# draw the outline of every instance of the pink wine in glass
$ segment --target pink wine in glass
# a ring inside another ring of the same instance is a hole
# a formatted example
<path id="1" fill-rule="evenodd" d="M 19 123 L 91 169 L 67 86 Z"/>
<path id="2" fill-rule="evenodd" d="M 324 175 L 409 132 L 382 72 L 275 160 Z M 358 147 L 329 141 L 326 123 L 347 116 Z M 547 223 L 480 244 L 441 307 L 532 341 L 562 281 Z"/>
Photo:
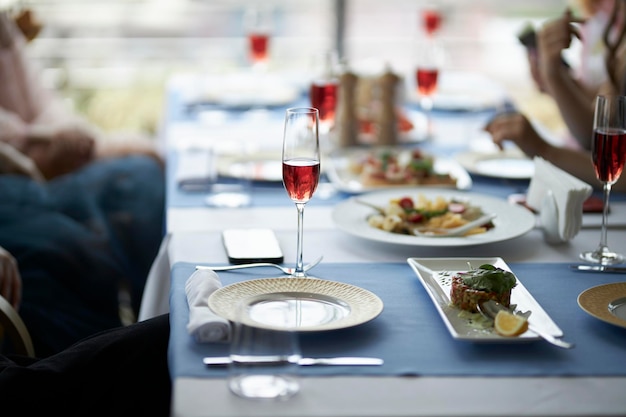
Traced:
<path id="1" fill-rule="evenodd" d="M 269 35 L 265 33 L 248 33 L 249 55 L 252 62 L 263 62 L 267 61 L 268 57 Z"/>
<path id="2" fill-rule="evenodd" d="M 612 184 L 618 180 L 624 167 L 626 160 L 626 131 L 617 129 L 608 129 L 606 130 L 595 130 L 594 135 L 592 154 L 592 159 L 597 176 L 600 181 Z"/>
<path id="3" fill-rule="evenodd" d="M 319 119 L 323 122 L 334 122 L 338 90 L 338 83 L 334 81 L 315 81 L 311 84 L 310 91 L 310 96 L 311 106 L 319 110 Z"/>
<path id="4" fill-rule="evenodd" d="M 416 81 L 418 89 L 418 93 L 423 96 L 430 96 L 437 90 L 438 70 L 436 69 L 428 69 L 418 68 L 416 72 Z"/>
<path id="5" fill-rule="evenodd" d="M 423 26 L 427 34 L 431 36 L 441 27 L 442 17 L 439 11 L 430 9 L 425 9 L 422 13 L 422 20 Z"/>
<path id="6" fill-rule="evenodd" d="M 320 162 L 314 160 L 302 158 L 295 158 L 283 162 L 283 180 L 284 186 L 291 200 L 297 203 L 305 203 L 310 200 L 316 189 L 319 181 L 320 173 Z"/>

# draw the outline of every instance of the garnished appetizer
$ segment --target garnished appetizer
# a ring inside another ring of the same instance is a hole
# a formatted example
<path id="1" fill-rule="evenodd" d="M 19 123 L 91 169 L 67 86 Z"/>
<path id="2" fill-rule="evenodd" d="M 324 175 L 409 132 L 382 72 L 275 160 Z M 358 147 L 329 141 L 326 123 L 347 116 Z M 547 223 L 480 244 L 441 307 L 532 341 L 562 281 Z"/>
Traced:
<path id="1" fill-rule="evenodd" d="M 452 277 L 450 295 L 452 305 L 456 306 L 460 309 L 474 313 L 478 312 L 477 305 L 480 303 L 491 299 L 507 307 L 510 306 L 511 291 L 517 285 L 517 281 L 513 273 L 494 266 L 490 264 L 484 264 L 476 269 L 458 273 Z"/>

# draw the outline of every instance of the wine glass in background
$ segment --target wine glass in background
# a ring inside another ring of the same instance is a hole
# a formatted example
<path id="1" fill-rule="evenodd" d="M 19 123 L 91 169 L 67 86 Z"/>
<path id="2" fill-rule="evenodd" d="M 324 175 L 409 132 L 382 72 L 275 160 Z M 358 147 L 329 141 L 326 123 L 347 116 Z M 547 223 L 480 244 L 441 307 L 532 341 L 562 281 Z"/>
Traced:
<path id="1" fill-rule="evenodd" d="M 334 125 L 335 121 L 335 115 L 338 99 L 339 81 L 337 68 L 338 64 L 337 54 L 333 51 L 329 51 L 320 56 L 314 57 L 312 79 L 309 92 L 310 102 L 311 107 L 319 109 L 319 116 L 320 130 L 323 135 L 328 134 Z"/>
<path id="2" fill-rule="evenodd" d="M 592 160 L 597 178 L 603 185 L 604 200 L 600 243 L 596 250 L 581 253 L 580 258 L 588 262 L 606 265 L 624 262 L 624 256 L 609 249 L 607 242 L 607 219 L 611 187 L 619 178 L 624 168 L 626 157 L 626 96 L 597 96 L 594 117 L 594 126 L 592 142 Z"/>
<path id="3" fill-rule="evenodd" d="M 441 26 L 443 18 L 442 13 L 440 9 L 437 5 L 431 4 L 426 4 L 421 10 L 420 16 L 421 18 L 421 25 L 423 29 L 427 36 L 431 37 L 435 35 L 439 30 Z"/>
<path id="4" fill-rule="evenodd" d="M 319 117 L 318 108 L 291 108 L 286 110 L 282 155 L 282 173 L 284 186 L 291 200 L 295 203 L 298 213 L 297 250 L 297 257 L 295 271 L 292 276 L 305 278 L 306 274 L 303 269 L 303 217 L 305 205 L 312 197 L 318 185 L 320 174 Z"/>
<path id="5" fill-rule="evenodd" d="M 247 38 L 248 58 L 254 69 L 265 70 L 269 62 L 270 54 L 270 44 L 273 26 L 273 22 L 272 9 L 268 7 L 263 7 L 259 6 L 246 9 L 244 17 L 244 28 Z"/>
<path id="6" fill-rule="evenodd" d="M 426 115 L 426 137 L 432 137 L 433 133 L 433 126 L 431 117 L 431 113 L 433 106 L 433 97 L 437 90 L 440 72 L 443 65 L 444 53 L 442 48 L 435 40 L 429 39 L 418 49 L 415 78 L 417 93 L 421 107 Z"/>

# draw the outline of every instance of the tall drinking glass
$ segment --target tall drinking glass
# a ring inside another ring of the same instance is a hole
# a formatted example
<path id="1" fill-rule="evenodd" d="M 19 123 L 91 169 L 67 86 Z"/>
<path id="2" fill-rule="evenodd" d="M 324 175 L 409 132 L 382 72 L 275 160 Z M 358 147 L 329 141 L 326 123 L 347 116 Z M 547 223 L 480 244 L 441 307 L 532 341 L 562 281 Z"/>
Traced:
<path id="1" fill-rule="evenodd" d="M 269 61 L 270 53 L 270 44 L 273 26 L 272 19 L 272 9 L 268 7 L 251 7 L 246 10 L 244 17 L 244 24 L 248 47 L 248 54 L 249 60 L 252 65 L 253 69 L 262 70 L 266 69 Z"/>
<path id="2" fill-rule="evenodd" d="M 335 124 L 335 116 L 338 99 L 339 85 L 339 77 L 337 73 L 338 62 L 337 55 L 334 51 L 327 51 L 323 56 L 314 58 L 313 68 L 313 76 L 309 90 L 310 102 L 311 107 L 318 109 L 319 113 L 321 134 L 327 135 Z"/>
<path id="3" fill-rule="evenodd" d="M 444 58 L 444 53 L 442 48 L 435 40 L 429 39 L 418 50 L 415 81 L 420 104 L 426 116 L 427 128 L 426 133 L 426 137 L 431 137 L 433 133 L 433 129 L 431 117 L 431 113 L 433 106 L 433 97 L 437 90 L 438 82 L 439 77 Z"/>
<path id="4" fill-rule="evenodd" d="M 297 252 L 297 257 L 295 271 L 292 276 L 297 277 L 305 277 L 306 273 L 303 269 L 303 219 L 305 205 L 312 197 L 318 185 L 320 174 L 319 118 L 319 112 L 317 108 L 291 108 L 286 110 L 282 155 L 282 166 L 283 184 L 291 200 L 295 203 L 298 213 Z"/>
<path id="5" fill-rule="evenodd" d="M 598 96 L 596 102 L 592 143 L 592 161 L 597 178 L 603 185 L 604 200 L 600 243 L 596 250 L 581 253 L 580 258 L 588 262 L 606 265 L 624 262 L 624 256 L 609 249 L 607 242 L 607 219 L 611 187 L 619 178 L 623 170 L 626 159 L 626 96 Z"/>

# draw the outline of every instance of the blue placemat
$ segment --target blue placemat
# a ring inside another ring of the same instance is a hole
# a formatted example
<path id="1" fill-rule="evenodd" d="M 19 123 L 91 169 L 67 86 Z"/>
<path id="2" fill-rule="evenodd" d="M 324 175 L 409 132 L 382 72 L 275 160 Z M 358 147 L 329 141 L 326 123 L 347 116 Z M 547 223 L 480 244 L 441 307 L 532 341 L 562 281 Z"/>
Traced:
<path id="1" fill-rule="evenodd" d="M 588 315 L 577 306 L 577 295 L 588 288 L 605 283 L 625 281 L 626 275 L 570 272 L 567 264 L 553 263 L 509 265 L 530 292 L 563 331 L 567 340 L 577 344 L 573 350 L 563 350 L 542 341 L 533 341 L 528 343 L 494 344 L 470 343 L 453 339 L 421 283 L 407 263 L 364 264 L 360 263 L 340 264 L 322 263 L 314 269 L 315 276 L 358 286 L 376 293 L 384 303 L 383 313 L 372 321 L 352 328 L 326 332 L 305 333 L 300 336 L 303 354 L 307 356 L 375 356 L 384 358 L 385 364 L 379 367 L 306 367 L 302 369 L 302 375 L 372 375 L 387 376 L 396 375 L 463 376 L 491 375 L 496 376 L 626 376 L 626 329 L 607 324 Z M 227 344 L 198 344 L 188 334 L 185 327 L 188 317 L 188 307 L 183 285 L 194 270 L 194 264 L 178 263 L 173 266 L 170 302 L 171 319 L 170 358 L 170 371 L 172 376 L 223 377 L 227 371 L 223 369 L 206 369 L 201 363 L 202 357 L 227 355 Z M 252 270 L 218 273 L 224 285 L 247 279 L 277 276 L 273 268 L 261 268 Z"/>

